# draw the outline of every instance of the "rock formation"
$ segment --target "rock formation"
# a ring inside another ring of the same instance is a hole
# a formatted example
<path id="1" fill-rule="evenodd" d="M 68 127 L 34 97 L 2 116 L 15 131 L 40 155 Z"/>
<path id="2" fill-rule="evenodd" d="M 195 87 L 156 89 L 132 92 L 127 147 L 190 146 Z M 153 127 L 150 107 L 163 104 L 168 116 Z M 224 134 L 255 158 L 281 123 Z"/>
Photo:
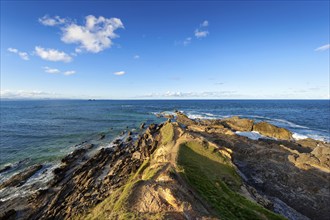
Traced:
<path id="1" fill-rule="evenodd" d="M 100 149 L 92 143 L 85 143 L 61 160 L 61 165 L 53 171 L 53 177 L 46 189 L 36 189 L 35 193 L 28 196 L 0 202 L 0 219 L 286 219 L 328 219 L 330 198 L 330 146 L 326 143 L 310 139 L 303 141 L 293 141 L 291 131 L 262 122 L 254 124 L 253 120 L 235 117 L 223 120 L 193 120 L 178 111 L 175 122 L 168 121 L 162 124 L 151 124 L 135 138 L 131 133 L 126 140 L 117 139 L 113 143 L 113 147 Z M 26 180 L 41 169 L 40 165 L 36 165 L 2 183 L 0 188 L 22 186 Z M 234 134 L 237 131 L 253 131 L 277 139 L 264 139 L 254 140 Z"/>

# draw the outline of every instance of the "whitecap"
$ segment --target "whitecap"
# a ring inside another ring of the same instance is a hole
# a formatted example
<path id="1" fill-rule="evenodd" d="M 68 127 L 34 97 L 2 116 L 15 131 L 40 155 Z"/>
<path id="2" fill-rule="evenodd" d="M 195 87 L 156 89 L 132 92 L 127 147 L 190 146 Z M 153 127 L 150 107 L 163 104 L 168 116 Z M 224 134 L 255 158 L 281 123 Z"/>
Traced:
<path id="1" fill-rule="evenodd" d="M 238 135 L 248 137 L 250 139 L 254 140 L 258 140 L 260 138 L 266 138 L 266 137 L 262 135 L 258 132 L 254 131 L 250 132 L 246 132 L 236 131 L 235 133 Z"/>
<path id="2" fill-rule="evenodd" d="M 308 138 L 308 136 L 297 133 L 293 133 L 292 138 L 293 136 L 294 140 L 299 140 Z"/>

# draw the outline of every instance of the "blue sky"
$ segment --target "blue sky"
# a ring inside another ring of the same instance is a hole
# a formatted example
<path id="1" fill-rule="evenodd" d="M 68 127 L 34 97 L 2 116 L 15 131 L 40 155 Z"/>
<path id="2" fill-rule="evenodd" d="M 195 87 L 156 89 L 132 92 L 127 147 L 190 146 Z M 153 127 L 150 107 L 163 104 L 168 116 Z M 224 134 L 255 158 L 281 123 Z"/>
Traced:
<path id="1" fill-rule="evenodd" d="M 318 99 L 329 98 L 329 1 L 162 1 L 158 2 L 144 1 L 69 1 L 1 1 L 1 98 L 86 98 L 109 99 L 295 99 Z"/>

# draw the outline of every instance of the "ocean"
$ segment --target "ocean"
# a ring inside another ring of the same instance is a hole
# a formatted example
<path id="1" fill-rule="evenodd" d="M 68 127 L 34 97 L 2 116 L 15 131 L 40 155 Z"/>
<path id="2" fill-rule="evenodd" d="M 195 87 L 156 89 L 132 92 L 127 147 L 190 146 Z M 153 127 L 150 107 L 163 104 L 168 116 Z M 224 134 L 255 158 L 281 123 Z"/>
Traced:
<path id="1" fill-rule="evenodd" d="M 1 182 L 28 166 L 39 163 L 44 164 L 45 169 L 35 177 L 35 181 L 45 181 L 49 179 L 52 169 L 58 165 L 61 158 L 71 152 L 84 141 L 94 142 L 103 147 L 109 146 L 111 141 L 119 137 L 123 130 L 137 132 L 141 123 L 159 123 L 166 120 L 162 118 L 157 118 L 156 114 L 162 112 L 172 113 L 176 110 L 182 111 L 192 118 L 223 118 L 236 115 L 253 119 L 257 121 L 267 121 L 278 126 L 289 129 L 294 132 L 294 138 L 301 138 L 309 137 L 321 140 L 329 141 L 330 125 L 330 100 L 103 100 L 90 101 L 84 100 L 30 100 L 28 101 L 1 101 L 0 112 L 1 116 L 0 141 L 0 170 L 4 167 L 9 165 L 13 168 L 0 174 L 0 182 Z M 100 134 L 104 134 L 106 138 L 99 140 Z"/>

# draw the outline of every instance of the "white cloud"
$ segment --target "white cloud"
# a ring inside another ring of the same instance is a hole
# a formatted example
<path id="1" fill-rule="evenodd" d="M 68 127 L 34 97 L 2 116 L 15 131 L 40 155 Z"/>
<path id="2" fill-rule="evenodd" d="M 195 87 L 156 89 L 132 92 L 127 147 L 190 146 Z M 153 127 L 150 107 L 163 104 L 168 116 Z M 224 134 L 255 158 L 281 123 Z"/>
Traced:
<path id="1" fill-rule="evenodd" d="M 56 16 L 52 18 L 47 15 L 43 16 L 43 17 L 38 19 L 38 21 L 42 24 L 46 26 L 54 26 L 64 24 L 68 21 L 67 20 L 63 18 L 61 18 L 58 16 Z"/>
<path id="2" fill-rule="evenodd" d="M 326 44 L 326 45 L 321 46 L 315 49 L 315 51 L 325 51 L 330 49 L 330 44 Z"/>
<path id="3" fill-rule="evenodd" d="M 59 70 L 55 68 L 51 68 L 46 66 L 47 67 L 43 67 L 43 68 L 47 74 L 48 73 L 55 74 L 60 73 L 60 70 Z"/>
<path id="4" fill-rule="evenodd" d="M 67 54 L 64 52 L 53 49 L 47 49 L 37 46 L 35 48 L 35 53 L 40 57 L 45 60 L 57 62 L 57 61 L 68 62 L 72 61 L 72 57 Z"/>
<path id="5" fill-rule="evenodd" d="M 203 22 L 200 26 L 203 27 L 207 27 L 209 24 L 210 23 L 206 20 L 204 21 Z"/>
<path id="6" fill-rule="evenodd" d="M 119 37 L 115 32 L 118 28 L 124 28 L 123 24 L 120 19 L 116 18 L 106 18 L 102 16 L 96 18 L 93 14 L 85 17 L 85 25 L 78 25 L 73 23 L 68 24 L 61 29 L 63 33 L 61 40 L 66 43 L 74 43 L 80 45 L 76 50 L 77 53 L 84 51 L 84 50 L 88 52 L 97 53 L 111 47 L 113 43 L 112 39 Z"/>
<path id="7" fill-rule="evenodd" d="M 46 73 L 55 74 L 62 74 L 66 76 L 72 75 L 77 73 L 75 72 L 77 71 L 72 70 L 66 71 L 63 72 L 58 69 L 54 68 L 51 68 L 47 66 L 43 67 L 43 68 Z"/>
<path id="8" fill-rule="evenodd" d="M 154 93 L 143 96 L 141 97 L 158 98 L 214 98 L 231 97 L 237 95 L 238 95 L 236 91 L 214 91 L 194 92 L 176 92 L 168 91 L 165 93 Z"/>
<path id="9" fill-rule="evenodd" d="M 7 50 L 10 52 L 14 53 L 18 53 L 18 50 L 15 48 L 8 48 Z"/>
<path id="10" fill-rule="evenodd" d="M 133 59 L 134 58 L 135 59 L 139 59 L 141 57 L 138 55 L 134 55 Z"/>
<path id="11" fill-rule="evenodd" d="M 17 50 L 19 49 L 13 48 L 8 48 L 7 50 L 12 53 L 18 54 L 21 59 L 25 60 L 29 60 L 29 56 L 28 53 Z"/>
<path id="12" fill-rule="evenodd" d="M 195 32 L 195 37 L 199 39 L 200 38 L 206 37 L 209 33 L 208 31 L 202 31 L 198 29 L 196 29 Z"/>
<path id="13" fill-rule="evenodd" d="M 34 99 L 53 98 L 60 98 L 60 96 L 59 94 L 41 91 L 36 90 L 34 91 L 16 90 L 18 91 L 6 90 L 1 90 L 0 93 L 1 98 L 12 99 Z"/>
<path id="14" fill-rule="evenodd" d="M 119 72 L 114 72 L 114 74 L 120 76 L 126 74 L 126 72 L 124 71 L 117 71 Z"/>
<path id="15" fill-rule="evenodd" d="M 70 71 L 65 71 L 63 74 L 67 76 L 70 75 L 72 75 L 76 73 L 76 71 L 72 70 Z"/>
<path id="16" fill-rule="evenodd" d="M 194 33 L 194 34 L 197 39 L 207 37 L 205 36 L 209 35 L 208 29 L 207 31 L 206 28 L 207 27 L 209 26 L 209 22 L 206 20 L 204 21 L 200 24 L 200 28 L 197 28 Z"/>
<path id="17" fill-rule="evenodd" d="M 186 46 L 190 44 L 192 39 L 193 38 L 189 37 L 187 38 L 183 41 L 183 45 Z"/>

